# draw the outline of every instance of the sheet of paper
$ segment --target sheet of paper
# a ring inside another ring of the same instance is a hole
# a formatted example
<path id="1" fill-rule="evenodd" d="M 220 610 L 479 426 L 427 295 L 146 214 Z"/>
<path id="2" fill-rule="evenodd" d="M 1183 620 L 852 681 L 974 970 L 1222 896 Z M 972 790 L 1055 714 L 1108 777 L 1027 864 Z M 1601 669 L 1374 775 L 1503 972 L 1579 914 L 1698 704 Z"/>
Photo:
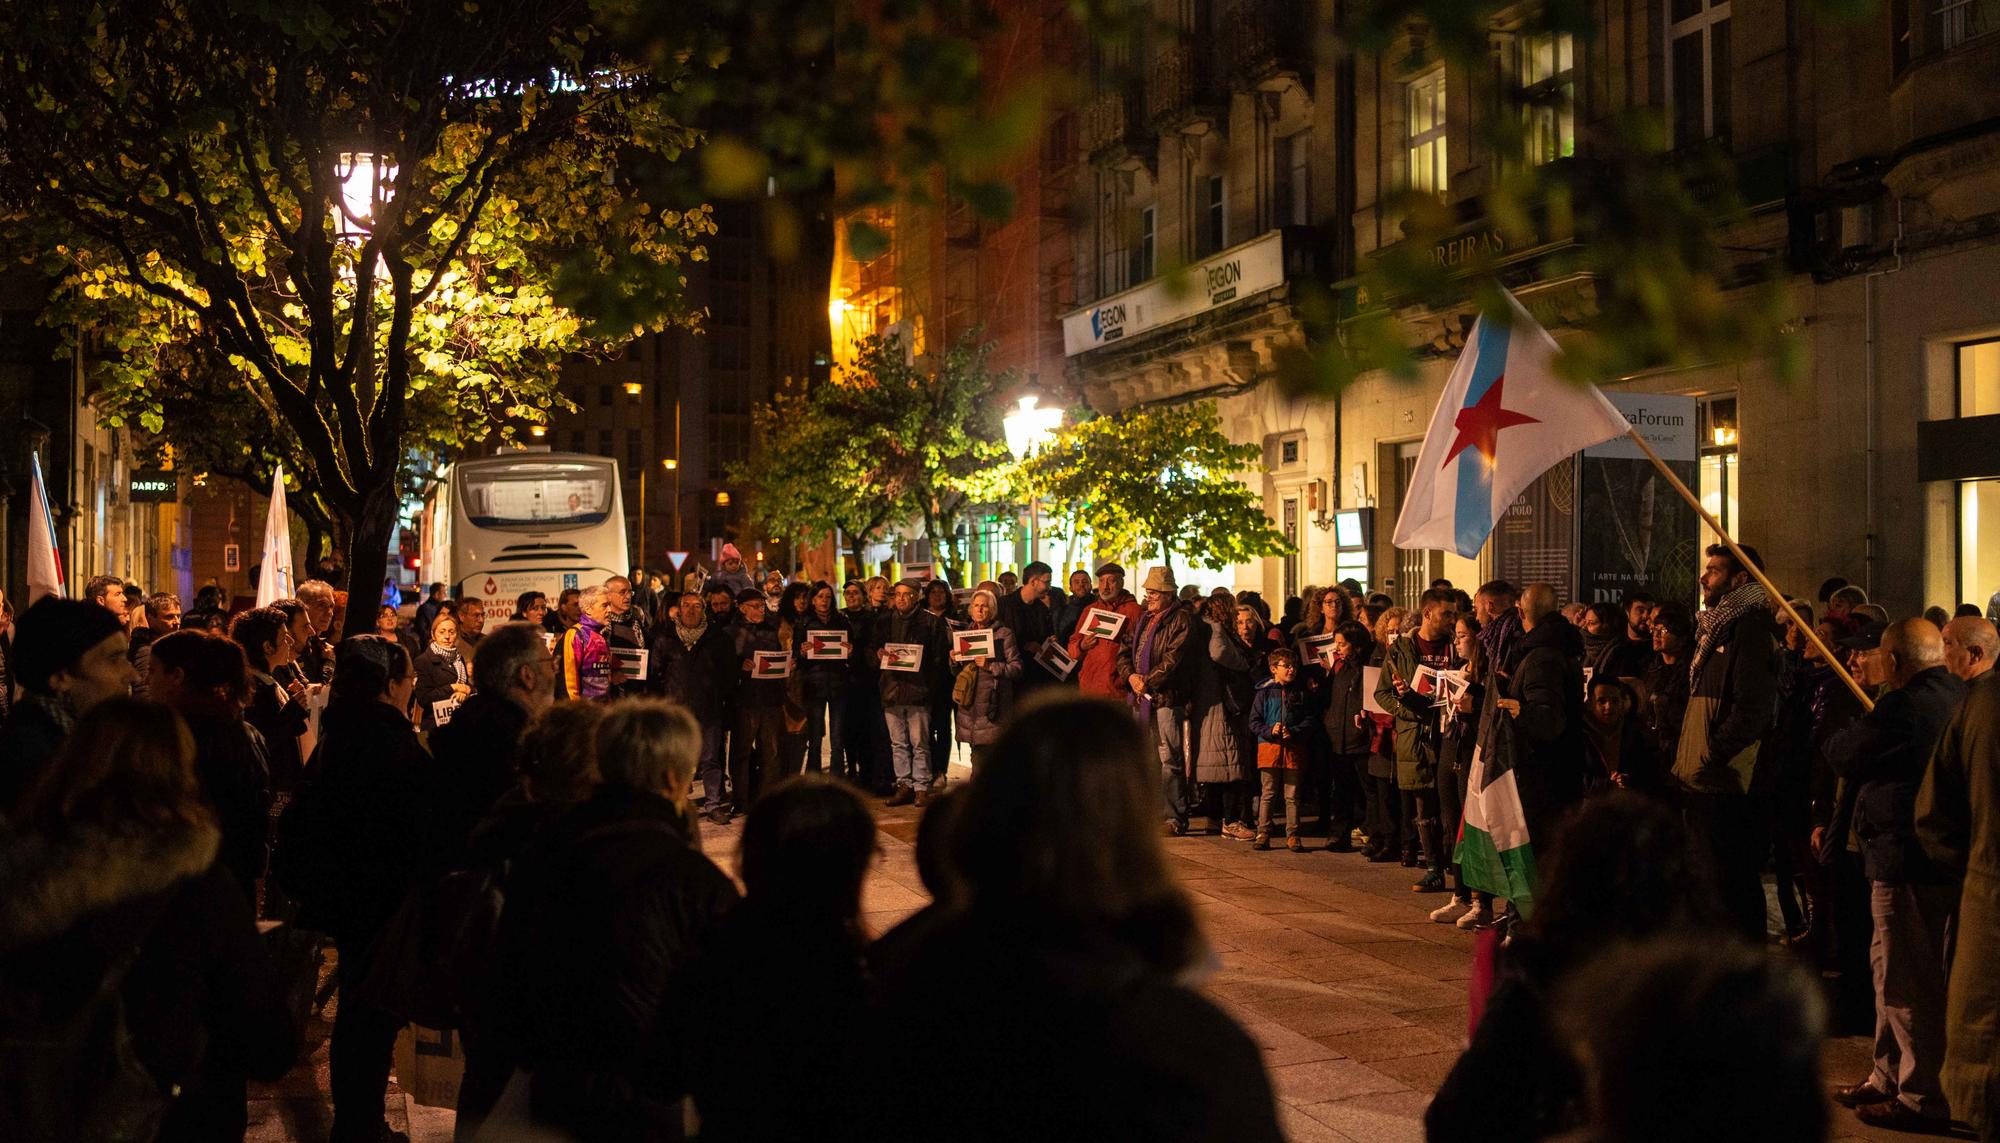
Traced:
<path id="1" fill-rule="evenodd" d="M 445 699 L 431 703 L 431 711 L 435 725 L 441 727 L 449 724 L 460 704 L 459 700 L 453 699 Z"/>
<path id="2" fill-rule="evenodd" d="M 1330 634 L 1305 638 L 1299 642 L 1299 648 L 1302 654 L 1330 670 L 1333 668 L 1334 642 L 1335 636 Z"/>
<path id="3" fill-rule="evenodd" d="M 753 656 L 752 677 L 756 679 L 782 679 L 791 676 L 792 658 L 789 652 L 783 651 L 755 650 Z"/>
<path id="4" fill-rule="evenodd" d="M 1075 669 L 1076 662 L 1056 640 L 1052 639 L 1045 643 L 1042 650 L 1037 656 L 1037 662 L 1051 675 L 1059 680 L 1066 680 Z"/>
<path id="5" fill-rule="evenodd" d="M 612 656 L 620 663 L 622 671 L 622 681 L 629 682 L 645 681 L 649 679 L 650 651 L 645 649 L 616 647 L 611 649 Z"/>
<path id="6" fill-rule="evenodd" d="M 903 578 L 921 581 L 927 581 L 935 578 L 933 562 L 914 562 L 903 565 Z"/>
<path id="7" fill-rule="evenodd" d="M 997 654 L 993 628 L 954 632 L 952 637 L 953 643 L 951 658 L 953 662 L 967 662 L 983 658 L 992 658 Z"/>
<path id="8" fill-rule="evenodd" d="M 1099 638 L 1116 639 L 1124 629 L 1126 616 L 1119 612 L 1093 606 L 1087 611 L 1082 626 L 1085 633 Z"/>
<path id="9" fill-rule="evenodd" d="M 1376 697 L 1376 691 L 1379 684 L 1382 668 L 1374 666 L 1365 666 L 1363 670 L 1362 689 L 1364 710 L 1374 713 L 1383 714 L 1389 713 L 1380 704 Z"/>
<path id="10" fill-rule="evenodd" d="M 850 659 L 851 647 L 848 632 L 837 630 L 813 630 L 808 633 L 804 646 L 804 658 L 814 661 L 840 661 Z"/>
<path id="11" fill-rule="evenodd" d="M 921 671 L 924 647 L 921 643 L 888 643 L 883 645 L 884 657 L 881 664 L 881 670 L 914 673 Z"/>

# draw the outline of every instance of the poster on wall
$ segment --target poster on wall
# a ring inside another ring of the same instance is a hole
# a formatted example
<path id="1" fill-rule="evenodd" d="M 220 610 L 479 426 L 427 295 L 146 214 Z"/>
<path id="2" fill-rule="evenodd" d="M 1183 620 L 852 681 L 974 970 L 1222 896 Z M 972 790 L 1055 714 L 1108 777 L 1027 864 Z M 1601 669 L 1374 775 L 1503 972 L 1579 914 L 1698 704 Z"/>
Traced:
<path id="1" fill-rule="evenodd" d="M 1585 602 L 1620 602 L 1627 593 L 1643 592 L 1693 608 L 1697 604 L 1700 522 L 1696 511 L 1679 496 L 1633 441 L 1623 437 L 1585 450 L 1577 464 L 1575 488 L 1581 511 L 1577 524 L 1576 597 Z M 1699 456 L 1695 397 L 1612 392 L 1606 394 L 1682 481 L 1695 487 Z"/>
<path id="2" fill-rule="evenodd" d="M 1494 575 L 1517 586 L 1546 581 L 1556 588 L 1559 603 L 1569 603 L 1575 593 L 1576 457 L 1552 466 L 1517 497 L 1496 524 L 1489 540 Z"/>

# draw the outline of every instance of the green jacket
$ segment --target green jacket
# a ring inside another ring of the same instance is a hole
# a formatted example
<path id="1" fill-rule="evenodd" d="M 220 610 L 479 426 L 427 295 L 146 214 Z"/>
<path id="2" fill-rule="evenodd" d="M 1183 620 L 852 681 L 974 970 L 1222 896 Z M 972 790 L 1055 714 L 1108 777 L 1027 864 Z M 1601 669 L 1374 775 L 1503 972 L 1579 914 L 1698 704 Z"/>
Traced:
<path id="1" fill-rule="evenodd" d="M 1435 717 L 1430 698 L 1412 690 L 1399 695 L 1394 682 L 1399 678 L 1413 687 L 1419 665 L 1416 645 L 1413 637 L 1407 635 L 1391 642 L 1386 650 L 1376 692 L 1378 704 L 1393 716 L 1397 786 L 1403 790 L 1422 790 L 1434 788 L 1435 779 L 1436 745 Z"/>

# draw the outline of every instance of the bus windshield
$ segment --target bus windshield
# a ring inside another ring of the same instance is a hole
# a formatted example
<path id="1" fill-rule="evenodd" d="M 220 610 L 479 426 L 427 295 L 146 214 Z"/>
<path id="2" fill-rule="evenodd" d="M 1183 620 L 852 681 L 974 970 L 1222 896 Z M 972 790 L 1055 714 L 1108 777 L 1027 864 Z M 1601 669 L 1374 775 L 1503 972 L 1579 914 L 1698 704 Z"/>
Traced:
<path id="1" fill-rule="evenodd" d="M 523 461 L 500 466 L 482 466 L 462 472 L 459 491 L 468 521 L 475 527 L 538 531 L 592 526 L 604 522 L 612 507 L 612 470 L 609 464 L 584 461 Z"/>

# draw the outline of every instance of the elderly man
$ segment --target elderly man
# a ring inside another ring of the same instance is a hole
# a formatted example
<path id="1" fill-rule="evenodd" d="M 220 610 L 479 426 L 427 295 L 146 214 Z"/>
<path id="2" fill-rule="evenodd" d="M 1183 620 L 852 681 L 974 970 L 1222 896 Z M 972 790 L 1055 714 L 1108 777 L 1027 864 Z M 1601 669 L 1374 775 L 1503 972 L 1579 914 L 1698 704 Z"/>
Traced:
<path id="1" fill-rule="evenodd" d="M 147 598 L 143 608 L 143 622 L 130 633 L 128 652 L 139 680 L 133 687 L 133 696 L 148 699 L 148 680 L 150 665 L 151 645 L 156 639 L 179 629 L 182 615 L 182 605 L 178 595 L 161 591 Z"/>
<path id="2" fill-rule="evenodd" d="M 309 684 L 330 682 L 334 651 L 327 637 L 331 629 L 336 609 L 336 591 L 330 583 L 315 579 L 299 584 L 298 598 L 304 607 L 311 627 L 311 635 L 299 648 L 296 664 L 301 675 Z"/>
<path id="3" fill-rule="evenodd" d="M 576 622 L 563 633 L 557 652 L 561 670 L 558 683 L 562 697 L 572 699 L 601 700 L 607 697 L 616 680 L 614 665 L 604 633 L 610 605 L 606 590 L 599 585 L 578 592 L 577 602 L 579 614 Z"/>
<path id="4" fill-rule="evenodd" d="M 609 647 L 614 649 L 639 650 L 648 648 L 651 641 L 651 620 L 644 610 L 636 605 L 633 580 L 623 576 L 613 576 L 605 581 L 604 587 L 609 605 L 606 622 L 605 637 Z M 621 683 L 616 690 L 618 694 L 640 694 L 646 690 L 645 680 L 633 678 Z"/>
<path id="5" fill-rule="evenodd" d="M 1867 1079 L 1836 1089 L 1832 1095 L 1870 1126 L 1921 1132 L 1941 1132 L 1952 1118 L 1938 1075 L 1945 1052 L 1946 957 L 1957 890 L 1950 872 L 1931 862 L 1918 842 L 1914 805 L 1933 750 L 1965 695 L 1965 683 L 1945 669 L 1941 633 L 1927 621 L 1913 618 L 1881 629 L 1874 628 L 1842 642 L 1873 660 L 1872 673 L 1890 688 L 1870 711 L 1826 742 L 1825 755 L 1831 770 L 1856 789 L 1853 831 L 1869 881 L 1873 933 L 1870 955 L 1876 1003 L 1874 1066 Z"/>
<path id="6" fill-rule="evenodd" d="M 504 624 L 483 638 L 472 662 L 473 693 L 460 706 L 448 723 L 431 732 L 430 745 L 437 763 L 444 812 L 451 814 L 450 836 L 453 847 L 463 845 L 473 829 L 514 778 L 516 749 L 529 723 L 552 704 L 556 664 L 536 627 L 523 621 Z"/>
<path id="7" fill-rule="evenodd" d="M 1991 669 L 2000 641 L 1990 620 L 1973 617 L 1953 620 L 1944 633 L 1946 669 L 1968 683 L 1968 695 L 1938 741 L 1915 802 L 1916 834 L 1926 854 L 1941 868 L 1963 879 L 1957 910 L 1956 949 L 1946 993 L 1945 1052 L 1939 1080 L 1953 1116 L 1973 1125 L 1982 1140 L 2000 1139 L 2000 977 L 1992 969 L 2000 960 L 2000 673 Z"/>
<path id="8" fill-rule="evenodd" d="M 1073 675 L 1082 693 L 1113 697 L 1127 693 L 1126 672 L 1119 670 L 1120 658 L 1128 646 L 1141 614 L 1139 603 L 1125 588 L 1125 571 L 1118 563 L 1105 563 L 1096 572 L 1097 594 L 1085 603 L 1066 649 L 1071 658 L 1078 661 Z M 1090 613 L 1094 608 L 1110 611 L 1125 617 L 1123 625 L 1116 637 L 1099 637 L 1088 633 Z"/>
<path id="9" fill-rule="evenodd" d="M 1177 596 L 1173 573 L 1162 565 L 1151 570 L 1144 584 L 1145 610 L 1132 632 L 1130 641 L 1118 644 L 1116 674 L 1129 690 L 1128 698 L 1143 724 L 1153 733 L 1162 768 L 1164 828 L 1168 837 L 1186 834 L 1191 806 L 1192 750 L 1186 735 L 1195 681 L 1207 654 L 1209 631 L 1197 608 Z"/>

